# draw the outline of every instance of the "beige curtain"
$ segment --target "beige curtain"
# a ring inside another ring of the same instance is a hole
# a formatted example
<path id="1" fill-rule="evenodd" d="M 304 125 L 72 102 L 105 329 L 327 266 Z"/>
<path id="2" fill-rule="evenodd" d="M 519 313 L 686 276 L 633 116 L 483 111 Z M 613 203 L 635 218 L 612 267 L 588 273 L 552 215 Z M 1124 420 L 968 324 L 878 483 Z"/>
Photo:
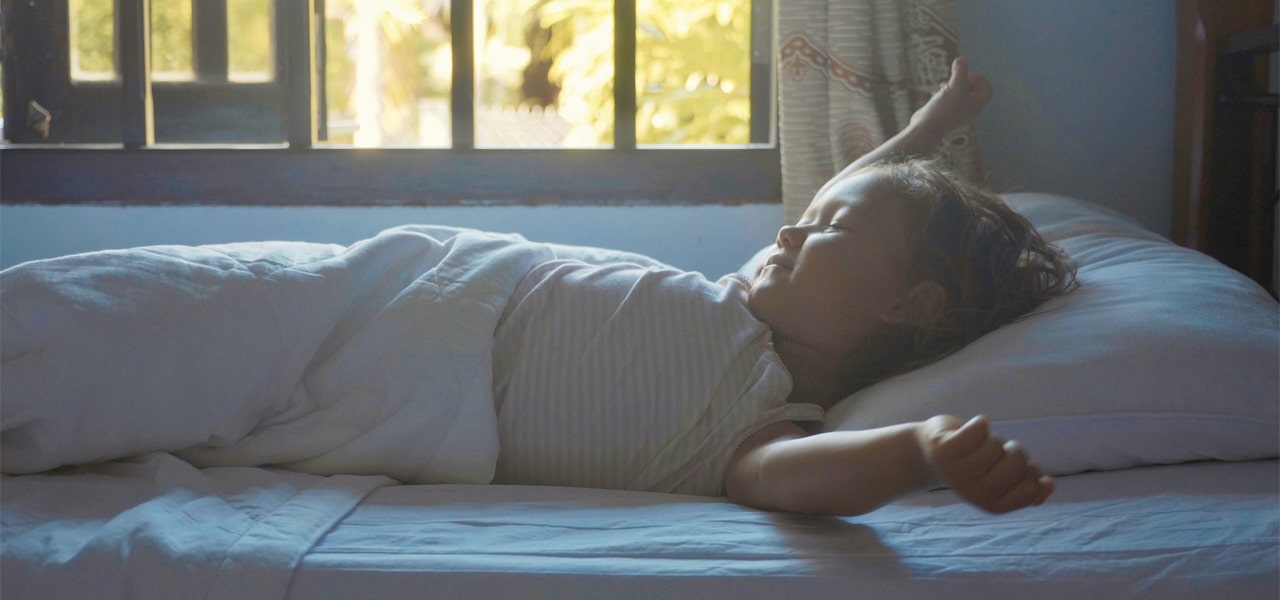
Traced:
<path id="1" fill-rule="evenodd" d="M 959 41 L 953 0 L 784 0 L 779 3 L 779 45 L 780 141 L 782 160 L 784 209 L 787 223 L 795 223 L 818 189 L 836 172 L 893 135 L 908 123 L 911 116 L 949 76 L 951 60 L 956 56 Z M 941 151 L 955 169 L 980 181 L 981 166 L 972 130 L 957 132 L 944 141 Z"/>

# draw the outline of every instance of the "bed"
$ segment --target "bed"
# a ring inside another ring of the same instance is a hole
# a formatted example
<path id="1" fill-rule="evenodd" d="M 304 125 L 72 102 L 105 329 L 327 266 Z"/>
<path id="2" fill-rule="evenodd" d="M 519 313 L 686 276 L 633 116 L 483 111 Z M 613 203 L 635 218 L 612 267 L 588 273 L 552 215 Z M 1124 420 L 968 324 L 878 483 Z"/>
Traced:
<path id="1" fill-rule="evenodd" d="M 1280 308 L 1261 287 L 1203 254 L 1175 245 L 1109 210 L 1077 199 L 1042 194 L 1013 194 L 1005 199 L 1078 261 L 1081 287 L 938 363 L 863 390 L 830 410 L 827 428 L 871 427 L 944 413 L 989 415 L 997 433 L 1021 441 L 1041 467 L 1057 476 L 1058 490 L 1046 505 L 1001 516 L 985 515 L 943 488 L 912 495 L 861 517 L 822 518 L 760 512 L 709 497 L 571 488 L 466 484 L 405 485 L 381 476 L 322 476 L 272 468 L 198 467 L 172 453 L 151 452 L 121 460 L 0 478 L 0 594 L 7 598 L 351 598 L 377 595 L 433 598 L 698 597 L 770 598 L 790 594 L 812 597 L 1115 597 L 1198 598 L 1214 596 L 1270 598 L 1280 593 Z"/>
<path id="2" fill-rule="evenodd" d="M 1042 469 L 1055 475 L 1058 489 L 1045 505 L 1000 516 L 984 514 L 945 489 L 923 491 L 856 518 L 810 517 L 755 511 L 712 497 L 577 488 L 467 484 L 405 484 L 371 474 L 323 476 L 276 468 L 197 466 L 173 453 L 149 452 L 119 460 L 0 478 L 0 596 L 7 599 L 42 598 L 662 598 L 1173 598 L 1278 598 L 1280 585 L 1280 306 L 1261 286 L 1204 254 L 1172 243 L 1114 212 L 1078 199 L 1042 194 L 1011 194 L 1005 199 L 1079 262 L 1080 288 L 934 365 L 865 389 L 829 411 L 826 428 L 867 428 L 948 413 L 988 415 L 997 434 L 1019 440 Z M 1195 226 L 1203 193 L 1201 141 L 1181 139 L 1174 237 L 1204 249 L 1178 228 Z M 1203 111 L 1180 110 L 1179 133 L 1205 130 Z M 1183 41 L 1195 37 L 1200 2 L 1184 2 Z M 1208 97 L 1202 76 L 1191 96 Z"/>

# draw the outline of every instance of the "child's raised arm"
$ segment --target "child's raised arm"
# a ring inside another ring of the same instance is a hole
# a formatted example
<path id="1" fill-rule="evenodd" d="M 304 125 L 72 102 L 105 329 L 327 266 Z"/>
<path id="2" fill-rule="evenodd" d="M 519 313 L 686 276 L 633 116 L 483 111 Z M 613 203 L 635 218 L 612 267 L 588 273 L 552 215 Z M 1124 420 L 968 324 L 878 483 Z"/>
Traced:
<path id="1" fill-rule="evenodd" d="M 726 472 L 726 492 L 732 501 L 759 508 L 808 514 L 853 515 L 869 512 L 905 494 L 946 481 L 963 499 L 991 513 L 1002 513 L 1041 503 L 1053 492 L 1052 480 L 1043 476 L 1018 447 L 990 434 L 986 419 L 980 417 L 963 424 L 953 417 L 939 416 L 927 421 L 861 431 L 839 431 L 808 436 L 794 423 L 777 423 L 750 437 L 735 454 Z"/>
<path id="2" fill-rule="evenodd" d="M 935 153 L 944 137 L 976 119 L 993 97 L 993 88 L 987 79 L 979 74 L 969 72 L 965 57 L 958 57 L 953 61 L 950 79 L 926 104 L 914 113 L 907 127 L 872 151 L 857 159 L 828 181 L 815 196 L 821 196 L 824 191 L 835 183 L 868 165 L 886 159 L 902 156 L 927 155 Z"/>

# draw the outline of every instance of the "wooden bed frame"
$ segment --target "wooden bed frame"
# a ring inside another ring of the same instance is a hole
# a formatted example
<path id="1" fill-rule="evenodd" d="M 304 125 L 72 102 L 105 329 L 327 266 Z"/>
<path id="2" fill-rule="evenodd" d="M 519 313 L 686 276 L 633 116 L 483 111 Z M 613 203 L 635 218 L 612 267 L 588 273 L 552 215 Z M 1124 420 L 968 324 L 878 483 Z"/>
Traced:
<path id="1" fill-rule="evenodd" d="M 1270 90 L 1269 80 L 1275 67 L 1272 56 L 1280 46 L 1280 34 L 1275 21 L 1276 0 L 1179 0 L 1177 11 L 1177 77 L 1175 112 L 1172 232 L 1174 241 L 1209 254 L 1254 279 L 1276 296 L 1277 284 L 1277 95 Z"/>

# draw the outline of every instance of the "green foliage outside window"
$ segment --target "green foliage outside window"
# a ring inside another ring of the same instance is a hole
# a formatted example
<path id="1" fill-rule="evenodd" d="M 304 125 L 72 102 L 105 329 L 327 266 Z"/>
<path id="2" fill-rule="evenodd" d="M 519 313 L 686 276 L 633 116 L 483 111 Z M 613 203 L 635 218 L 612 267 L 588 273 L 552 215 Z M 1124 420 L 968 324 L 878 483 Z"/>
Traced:
<path id="1" fill-rule="evenodd" d="M 271 77 L 274 71 L 271 58 L 272 41 L 271 36 L 271 12 L 269 0 L 227 0 L 228 29 L 230 33 L 228 41 L 228 69 L 231 79 L 259 79 Z"/>
<path id="2" fill-rule="evenodd" d="M 193 76 L 191 21 L 192 5 L 190 0 L 150 0 L 151 16 L 152 72 L 165 79 L 187 79 Z"/>
<path id="3" fill-rule="evenodd" d="M 77 78 L 109 78 L 115 74 L 114 29 L 114 9 L 112 0 L 70 0 L 70 30 L 72 65 L 73 76 Z"/>
<path id="4" fill-rule="evenodd" d="M 638 112 L 636 122 L 638 143 L 645 144 L 737 144 L 749 142 L 750 98 L 750 0 L 737 0 L 691 3 L 681 0 L 640 0 L 637 4 L 637 34 L 636 67 Z M 613 39 L 612 2 L 597 0 L 489 0 L 493 15 L 530 15 L 523 28 L 539 27 L 551 32 L 550 40 L 533 58 L 552 62 L 548 77 L 564 90 L 590 90 L 584 98 L 560 99 L 561 104 L 578 101 L 590 112 L 597 142 L 607 144 L 612 138 L 612 53 L 600 53 L 594 40 Z M 521 42 L 508 27 L 509 44 Z"/>
<path id="5" fill-rule="evenodd" d="M 750 98 L 750 0 L 719 0 L 695 3 L 678 0 L 637 0 L 637 141 L 642 144 L 740 144 L 749 142 Z M 573 138 L 583 145 L 609 145 L 613 135 L 612 3 L 607 0 L 487 0 L 481 4 L 486 31 L 477 33 L 478 42 L 492 46 L 478 53 L 491 62 L 477 69 L 483 101 L 509 106 L 550 106 L 571 123 Z M 415 131 L 420 98 L 447 98 L 451 77 L 447 0 L 328 0 L 326 27 L 326 100 L 331 117 L 354 114 L 356 57 L 352 31 L 358 2 L 377 11 L 381 65 L 379 121 L 388 133 Z M 270 76 L 272 47 L 268 0 L 228 0 L 229 66 L 233 80 L 240 74 Z M 114 76 L 113 0 L 70 0 L 73 64 L 79 73 L 99 78 Z M 152 0 L 153 73 L 191 74 L 191 0 Z"/>

